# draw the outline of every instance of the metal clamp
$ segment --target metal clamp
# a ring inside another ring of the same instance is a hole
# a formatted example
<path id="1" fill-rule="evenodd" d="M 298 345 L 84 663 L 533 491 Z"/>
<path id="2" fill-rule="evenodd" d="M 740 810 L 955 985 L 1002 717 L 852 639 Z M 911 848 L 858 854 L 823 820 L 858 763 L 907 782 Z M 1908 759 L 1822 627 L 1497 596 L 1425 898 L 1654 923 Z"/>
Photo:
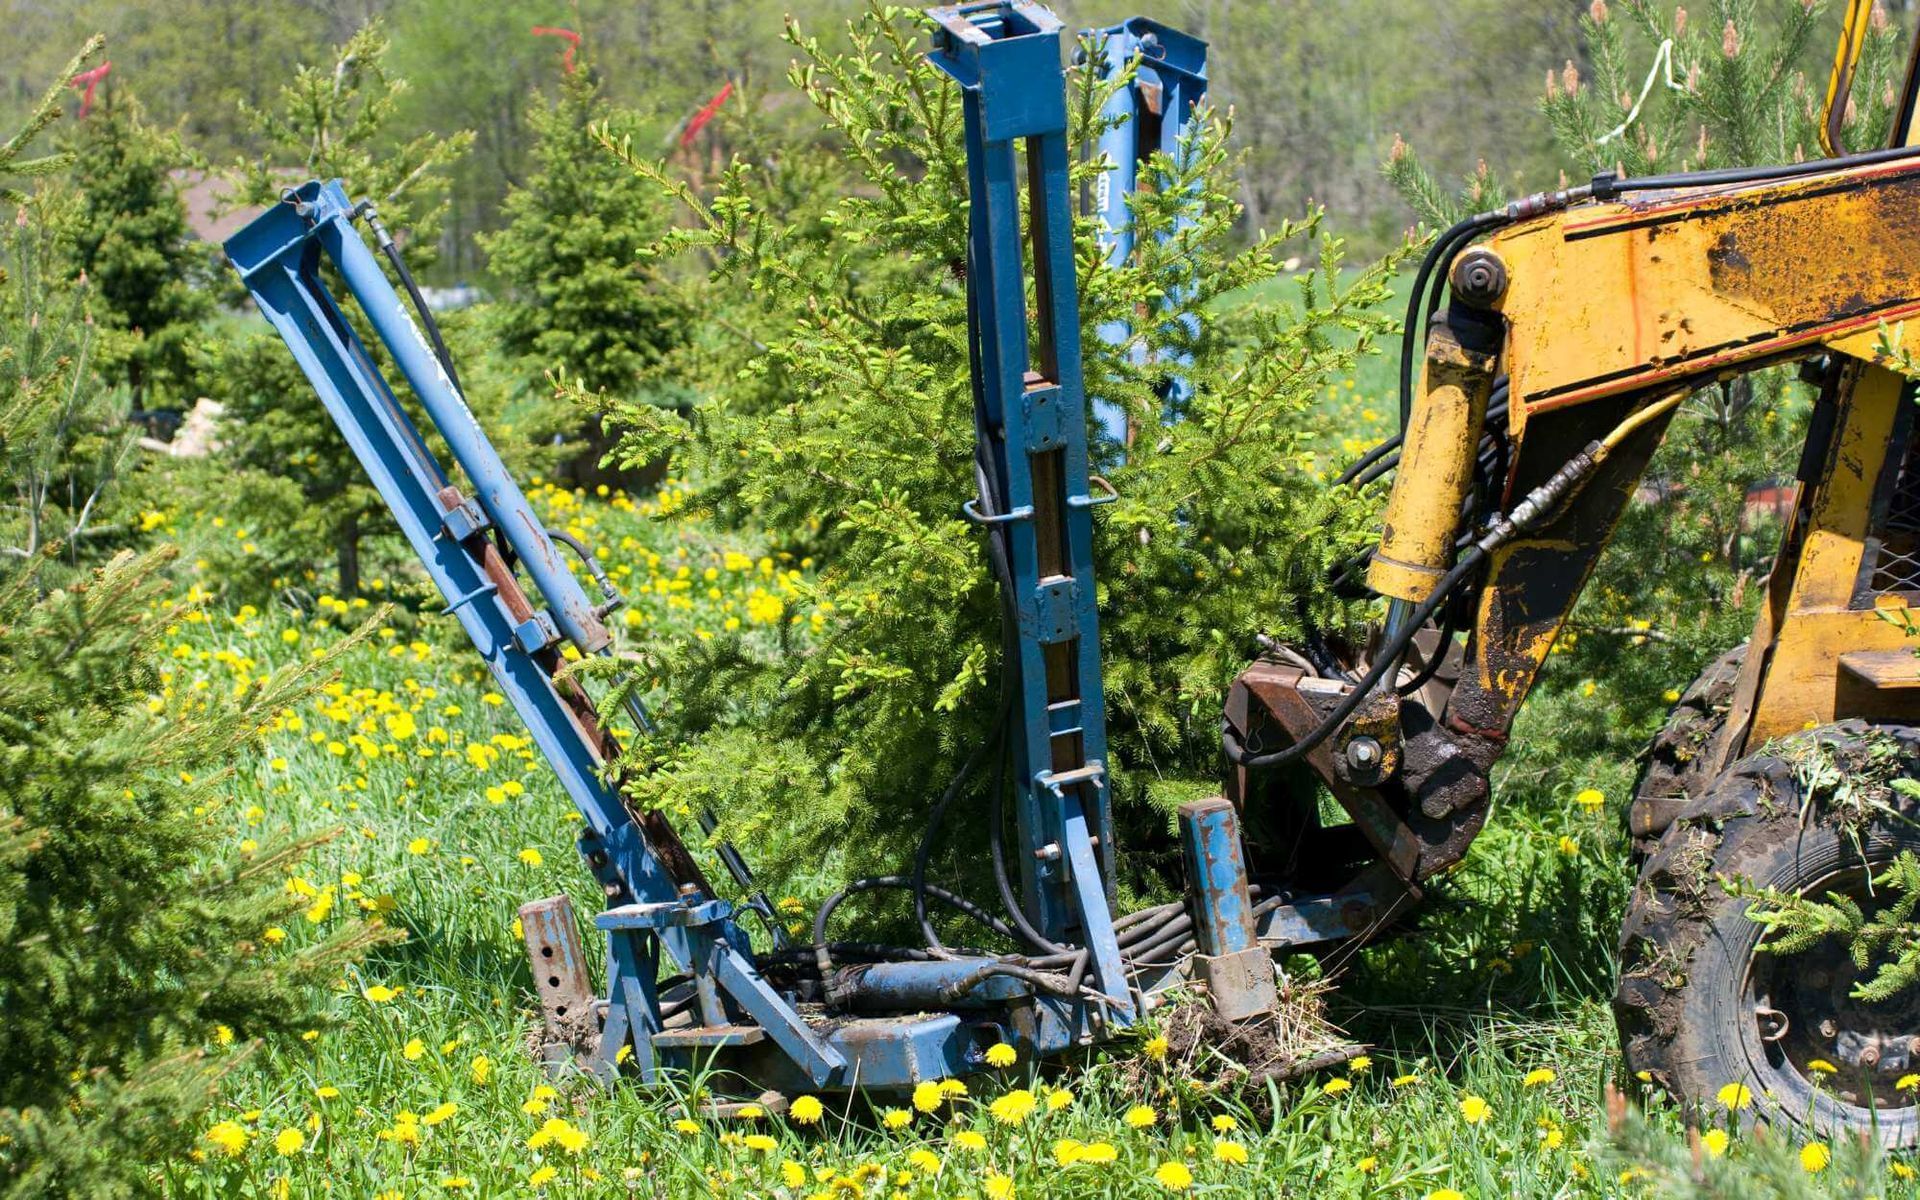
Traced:
<path id="1" fill-rule="evenodd" d="M 1065 789 L 1090 781 L 1098 788 L 1105 788 L 1105 770 L 1103 761 L 1095 760 L 1075 769 L 1057 773 L 1050 770 L 1043 770 L 1035 774 L 1035 782 L 1058 797 L 1063 798 Z"/>
<path id="2" fill-rule="evenodd" d="M 961 509 L 967 519 L 977 524 L 986 525 L 1003 524 L 1032 518 L 1035 510 L 1032 505 L 1025 505 L 1015 508 L 1004 514 L 984 515 L 978 511 L 978 498 L 963 502 Z"/>
<path id="3" fill-rule="evenodd" d="M 1097 486 L 1105 493 L 1101 496 L 1080 495 L 1068 497 L 1066 502 L 1070 507 L 1089 508 L 1109 504 L 1119 500 L 1119 494 L 1112 484 L 1103 477 L 1096 475 L 1089 475 L 1089 482 Z"/>

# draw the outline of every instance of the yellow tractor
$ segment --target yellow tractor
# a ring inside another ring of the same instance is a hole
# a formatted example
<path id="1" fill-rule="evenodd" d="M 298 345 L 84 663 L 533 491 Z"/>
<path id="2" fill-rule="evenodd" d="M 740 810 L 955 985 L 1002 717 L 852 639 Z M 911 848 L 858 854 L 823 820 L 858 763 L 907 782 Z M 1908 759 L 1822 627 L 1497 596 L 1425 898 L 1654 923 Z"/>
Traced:
<path id="1" fill-rule="evenodd" d="M 1815 897 L 1835 892 L 1874 908 L 1869 880 L 1903 850 L 1920 851 L 1920 804 L 1889 784 L 1920 771 L 1920 647 L 1904 614 L 1920 592 L 1920 421 L 1897 346 L 1920 312 L 1920 153 L 1912 148 L 1916 81 L 1910 65 L 1890 148 L 1790 165 L 1635 179 L 1601 176 L 1587 186 L 1529 197 L 1445 231 L 1426 255 L 1409 314 L 1428 314 L 1419 388 L 1409 388 L 1417 328 L 1409 327 L 1404 433 L 1362 459 L 1348 480 L 1398 469 L 1377 548 L 1350 572 L 1391 605 L 1371 653 L 1343 657 L 1321 639 L 1268 654 L 1236 681 L 1223 726 L 1232 790 L 1257 841 L 1374 903 L 1377 924 L 1419 898 L 1424 881 L 1456 864 L 1488 815 L 1490 768 L 1506 747 L 1511 724 L 1681 401 L 1700 386 L 1792 360 L 1818 385 L 1782 542 L 1752 638 L 1689 688 L 1652 752 L 1629 818 L 1645 857 L 1621 937 L 1617 1011 L 1628 1073 L 1700 1107 L 1743 1085 L 1754 1116 L 1821 1129 L 1871 1129 L 1890 1146 L 1920 1144 L 1920 1108 L 1901 1078 L 1920 1071 L 1920 994 L 1862 1003 L 1858 970 L 1838 937 L 1792 956 L 1762 952 L 1763 930 L 1725 880 Z M 1823 140 L 1835 141 L 1869 7 L 1854 0 L 1834 68 Z M 1310 792 L 1279 766 L 1306 764 L 1354 819 L 1319 830 Z"/>

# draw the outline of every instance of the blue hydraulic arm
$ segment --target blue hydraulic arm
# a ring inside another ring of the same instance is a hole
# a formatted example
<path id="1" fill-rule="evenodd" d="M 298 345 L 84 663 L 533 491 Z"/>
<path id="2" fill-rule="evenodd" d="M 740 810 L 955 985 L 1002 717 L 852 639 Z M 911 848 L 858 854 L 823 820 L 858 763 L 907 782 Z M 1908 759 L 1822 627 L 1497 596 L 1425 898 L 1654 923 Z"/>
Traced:
<path id="1" fill-rule="evenodd" d="M 968 285 L 981 497 L 964 509 L 993 538 L 1010 609 L 1014 655 L 1004 666 L 1017 686 L 1011 728 L 1023 891 L 1038 928 L 1053 942 L 1080 942 L 1089 952 L 1095 985 L 1112 1005 L 1109 1018 L 1124 1024 L 1133 1016 L 1128 977 L 1113 929 L 1113 846 L 1092 544 L 1092 507 L 1113 497 L 1093 495 L 1090 479 L 1073 239 L 1061 22 L 1042 6 L 1017 0 L 931 9 L 937 27 L 931 60 L 961 84 L 969 170 Z"/>
<path id="2" fill-rule="evenodd" d="M 614 973 L 608 1027 L 620 1040 L 600 1047 L 607 1069 L 630 1036 L 643 1074 L 651 1074 L 651 1041 L 662 1034 L 661 1012 L 648 965 L 659 951 L 701 981 L 700 1008 L 708 1027 L 755 1028 L 754 1037 L 771 1039 L 816 1086 L 836 1077 L 847 1063 L 761 975 L 728 902 L 718 899 L 683 844 L 657 813 L 635 811 L 606 777 L 617 748 L 578 682 L 560 676 L 562 642 L 587 655 L 608 653 L 611 639 L 597 611 L 472 415 L 464 399 L 352 223 L 359 215 L 338 182 L 315 182 L 293 190 L 226 243 L 226 252 L 260 308 L 288 346 L 461 625 L 586 820 L 579 848 L 613 908 L 599 922 L 609 933 Z M 437 460 L 322 278 L 323 263 L 332 267 L 472 486 L 466 496 Z M 497 533 L 524 567 L 545 607 L 536 608 L 492 538 Z"/>
<path id="3" fill-rule="evenodd" d="M 1152 155 L 1160 152 L 1180 163 L 1190 126 L 1207 95 L 1207 43 L 1145 17 L 1135 17 L 1118 25 L 1081 34 L 1095 55 L 1092 67 L 1103 81 L 1116 79 L 1134 67 L 1132 80 L 1112 92 L 1101 111 L 1105 127 L 1096 148 L 1108 165 L 1096 180 L 1092 204 L 1103 225 L 1101 241 L 1109 265 L 1123 264 L 1131 257 L 1136 246 L 1129 200 L 1141 186 L 1160 187 L 1166 181 L 1141 179 Z M 1123 407 L 1097 398 L 1092 409 L 1102 436 L 1114 447 L 1126 447 L 1130 433 Z M 1163 420 L 1175 420 L 1184 412 L 1191 390 L 1186 380 L 1177 375 L 1170 380 L 1163 398 Z M 1100 338 L 1112 345 L 1126 344 L 1134 334 L 1130 321 L 1109 321 L 1099 327 Z"/>

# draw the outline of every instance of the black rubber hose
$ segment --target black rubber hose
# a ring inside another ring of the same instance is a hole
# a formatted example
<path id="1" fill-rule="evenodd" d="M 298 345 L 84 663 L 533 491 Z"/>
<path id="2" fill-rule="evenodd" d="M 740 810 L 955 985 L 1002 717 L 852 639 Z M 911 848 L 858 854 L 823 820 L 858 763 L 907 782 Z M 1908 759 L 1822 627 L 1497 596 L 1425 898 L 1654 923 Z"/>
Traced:
<path id="1" fill-rule="evenodd" d="M 946 957 L 949 952 L 942 944 L 928 917 L 926 901 L 929 888 L 926 873 L 933 846 L 948 809 L 977 769 L 981 756 L 990 750 L 997 750 L 1005 731 L 1010 699 L 1003 686 L 1003 695 L 993 729 L 987 739 L 976 745 L 950 781 L 930 815 L 916 851 L 909 885 L 912 892 L 915 921 L 929 950 L 937 956 Z"/>
<path id="2" fill-rule="evenodd" d="M 1304 757 L 1335 731 L 1357 708 L 1397 663 L 1416 631 L 1424 626 L 1438 608 L 1485 557 L 1486 551 L 1477 543 L 1466 549 L 1454 566 L 1426 599 L 1419 604 L 1399 630 L 1378 652 L 1370 669 L 1321 723 L 1298 741 L 1279 750 L 1263 753 L 1250 752 L 1240 744 L 1238 737 L 1223 720 L 1222 726 L 1223 750 L 1230 761 L 1241 767 L 1269 768 L 1287 765 Z"/>
<path id="3" fill-rule="evenodd" d="M 813 945 L 815 962 L 823 978 L 831 974 L 833 965 L 825 934 L 827 923 L 832 913 L 845 900 L 858 893 L 883 889 L 911 890 L 913 883 L 910 877 L 895 875 L 863 878 L 853 881 L 827 899 L 816 915 L 813 930 Z M 965 898 L 933 884 L 924 884 L 926 892 L 1009 940 L 1016 940 L 1015 932 L 993 915 Z"/>
<path id="4" fill-rule="evenodd" d="M 435 356 L 446 371 L 454 388 L 464 399 L 465 393 L 452 358 L 443 339 L 440 329 L 414 279 L 399 253 L 395 243 L 376 213 L 369 207 L 367 214 L 370 227 L 374 233 L 378 247 L 393 267 L 419 316 L 431 341 Z"/>
<path id="5" fill-rule="evenodd" d="M 1502 212 L 1486 212 L 1463 219 L 1438 236 L 1428 250 L 1417 272 L 1404 317 L 1400 372 L 1400 423 L 1403 434 L 1410 420 L 1413 389 L 1415 343 L 1424 343 L 1424 316 L 1432 310 L 1423 306 L 1430 280 L 1443 262 L 1450 264 L 1453 257 L 1466 243 L 1492 227 L 1507 223 L 1509 218 Z M 1444 287 L 1445 276 L 1443 269 L 1438 286 Z"/>
<path id="6" fill-rule="evenodd" d="M 1900 146 L 1832 158 L 1789 164 L 1724 168 L 1708 171 L 1639 177 L 1618 178 L 1596 177 L 1592 190 L 1596 199 L 1606 199 L 1620 192 L 1693 188 L 1784 179 L 1830 171 L 1902 160 L 1920 155 L 1920 146 Z"/>
<path id="7" fill-rule="evenodd" d="M 990 854 L 996 887 L 1008 916 L 1023 939 L 1038 950 L 1051 955 L 1069 955 L 1079 948 L 1055 943 L 1033 925 L 1011 883 L 1007 868 L 1003 832 L 1005 790 L 1004 769 L 1005 757 L 1003 753 L 996 768 L 988 825 Z"/>
<path id="8" fill-rule="evenodd" d="M 1451 648 L 1453 638 L 1456 632 L 1454 620 L 1451 613 L 1442 621 L 1434 650 L 1421 669 L 1411 680 L 1396 689 L 1398 695 L 1407 696 L 1415 694 L 1433 678 L 1444 661 Z"/>

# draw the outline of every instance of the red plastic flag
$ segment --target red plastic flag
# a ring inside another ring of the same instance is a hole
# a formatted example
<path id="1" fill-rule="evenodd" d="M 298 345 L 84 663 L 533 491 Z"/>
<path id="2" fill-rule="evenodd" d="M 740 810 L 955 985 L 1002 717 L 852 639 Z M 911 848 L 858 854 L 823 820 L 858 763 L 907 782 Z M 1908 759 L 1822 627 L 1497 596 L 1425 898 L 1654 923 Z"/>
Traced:
<path id="1" fill-rule="evenodd" d="M 78 115 L 83 118 L 89 115 L 93 104 L 97 85 L 110 72 L 112 65 L 109 60 L 94 68 L 73 77 L 69 82 L 70 87 L 83 89 L 81 106 Z"/>
<path id="2" fill-rule="evenodd" d="M 713 117 L 733 92 L 733 83 L 728 81 L 689 121 L 680 138 L 680 145 L 685 146 L 690 144 L 702 129 Z"/>
<path id="3" fill-rule="evenodd" d="M 533 26 L 530 33 L 535 36 L 552 36 L 564 39 L 568 44 L 563 53 L 563 69 L 568 75 L 573 72 L 575 64 L 575 52 L 581 41 L 581 35 L 577 32 L 564 28 L 541 26 Z"/>

